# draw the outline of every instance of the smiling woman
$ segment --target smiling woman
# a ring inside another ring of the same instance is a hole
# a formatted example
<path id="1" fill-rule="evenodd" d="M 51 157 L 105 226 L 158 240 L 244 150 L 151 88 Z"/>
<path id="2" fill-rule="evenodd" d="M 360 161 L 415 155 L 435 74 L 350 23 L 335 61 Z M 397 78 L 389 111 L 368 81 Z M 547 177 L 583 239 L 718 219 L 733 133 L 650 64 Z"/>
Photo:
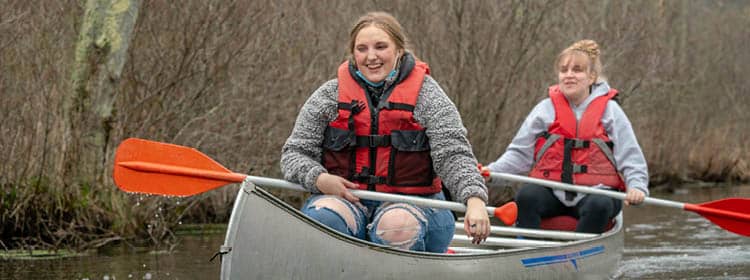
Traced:
<path id="1" fill-rule="evenodd" d="M 416 59 L 408 47 L 408 41 L 398 21 L 388 13 L 372 12 L 361 17 L 352 27 L 348 46 L 349 58 L 338 67 L 336 79 L 329 81 L 314 92 L 301 109 L 293 130 L 282 149 L 281 166 L 287 180 L 301 185 L 314 194 L 301 209 L 303 213 L 345 234 L 377 243 L 418 251 L 445 252 L 453 235 L 455 225 L 451 211 L 416 206 L 410 203 L 382 203 L 358 198 L 351 194 L 350 189 L 358 189 L 411 195 L 434 199 L 445 200 L 446 192 L 455 200 L 467 205 L 464 227 L 476 244 L 482 241 L 489 235 L 489 220 L 485 208 L 487 193 L 457 109 L 429 73 L 429 65 Z"/>
<path id="2" fill-rule="evenodd" d="M 610 189 L 626 193 L 624 204 L 640 204 L 648 194 L 648 174 L 646 161 L 627 117 L 615 98 L 618 93 L 603 79 L 599 45 L 594 40 L 581 40 L 564 49 L 555 60 L 555 70 L 558 75 L 558 83 L 548 88 L 549 97 L 538 104 L 529 115 L 504 153 L 499 159 L 488 166 L 489 171 L 526 175 L 540 179 L 551 180 L 603 189 Z M 622 209 L 622 201 L 597 194 L 584 194 L 546 188 L 534 183 L 527 183 L 516 195 L 515 200 L 519 207 L 517 227 L 540 228 L 542 219 L 562 215 L 578 218 L 575 228 L 577 232 L 602 233 L 607 225 Z"/>

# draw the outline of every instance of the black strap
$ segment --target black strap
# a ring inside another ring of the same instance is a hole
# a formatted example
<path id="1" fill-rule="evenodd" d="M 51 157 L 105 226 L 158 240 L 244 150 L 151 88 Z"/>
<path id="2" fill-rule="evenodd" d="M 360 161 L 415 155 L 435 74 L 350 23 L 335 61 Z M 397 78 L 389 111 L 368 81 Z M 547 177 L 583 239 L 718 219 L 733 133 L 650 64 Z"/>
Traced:
<path id="1" fill-rule="evenodd" d="M 390 135 L 368 135 L 364 136 L 356 136 L 356 145 L 359 147 L 386 147 L 391 145 L 391 139 Z"/>
<path id="2" fill-rule="evenodd" d="M 573 149 L 588 148 L 591 141 L 578 139 L 565 138 L 564 141 L 563 162 L 561 178 L 561 182 L 571 184 L 573 184 L 573 173 L 587 173 L 587 165 L 578 165 L 573 163 L 571 154 Z M 573 192 L 565 191 L 565 198 L 567 201 L 571 201 L 575 198 L 576 194 Z"/>
<path id="3" fill-rule="evenodd" d="M 571 150 L 575 143 L 572 139 L 565 138 L 564 141 L 564 145 L 563 158 L 561 178 L 561 182 L 571 184 L 573 183 L 573 165 L 571 157 Z M 576 194 L 573 192 L 565 191 L 565 200 L 571 201 L 575 198 Z"/>
<path id="4" fill-rule="evenodd" d="M 385 184 L 387 183 L 387 179 L 386 177 L 378 176 L 371 175 L 370 168 L 368 167 L 363 167 L 360 173 L 354 174 L 352 180 L 356 182 L 364 183 L 369 185 L 380 184 Z"/>
<path id="5" fill-rule="evenodd" d="M 363 111 L 366 105 L 362 102 L 358 100 L 353 100 L 349 103 L 339 102 L 338 105 L 338 109 L 350 111 L 351 111 L 353 116 Z"/>
<path id="6" fill-rule="evenodd" d="M 347 110 L 351 111 L 351 114 L 349 115 L 348 122 L 347 124 L 350 131 L 354 131 L 354 116 L 361 112 L 366 108 L 366 105 L 361 101 L 357 100 L 353 100 L 349 103 L 338 102 L 338 109 Z"/>
<path id="7" fill-rule="evenodd" d="M 412 112 L 414 111 L 415 106 L 403 103 L 385 102 L 386 103 L 381 103 L 378 108 L 379 109 L 400 110 Z"/>

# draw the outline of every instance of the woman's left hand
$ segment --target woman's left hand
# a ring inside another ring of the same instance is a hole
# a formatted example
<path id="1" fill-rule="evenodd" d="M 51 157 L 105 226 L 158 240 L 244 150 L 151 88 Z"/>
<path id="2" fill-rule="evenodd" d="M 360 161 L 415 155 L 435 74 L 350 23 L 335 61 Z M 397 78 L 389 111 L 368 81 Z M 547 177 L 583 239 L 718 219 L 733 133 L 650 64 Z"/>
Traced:
<path id="1" fill-rule="evenodd" d="M 628 188 L 627 191 L 626 196 L 624 201 L 626 205 L 636 205 L 640 204 L 644 201 L 645 197 L 645 194 L 641 191 L 637 189 L 633 188 Z"/>
<path id="2" fill-rule="evenodd" d="M 486 240 L 490 233 L 490 223 L 485 202 L 481 199 L 476 197 L 472 197 L 467 200 L 467 210 L 464 217 L 464 229 L 468 236 L 473 237 L 472 243 L 478 244 Z"/>

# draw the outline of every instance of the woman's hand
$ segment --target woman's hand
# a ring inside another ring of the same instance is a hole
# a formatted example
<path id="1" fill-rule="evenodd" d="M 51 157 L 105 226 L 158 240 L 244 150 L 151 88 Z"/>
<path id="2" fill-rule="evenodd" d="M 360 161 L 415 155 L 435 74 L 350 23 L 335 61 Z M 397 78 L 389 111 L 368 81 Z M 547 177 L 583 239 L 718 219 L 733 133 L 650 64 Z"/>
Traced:
<path id="1" fill-rule="evenodd" d="M 353 195 L 348 189 L 357 189 L 358 185 L 343 178 L 339 176 L 326 173 L 321 173 L 318 177 L 316 181 L 316 186 L 322 193 L 330 195 L 336 195 L 342 197 L 347 200 L 353 203 L 359 203 L 359 198 Z"/>
<path id="2" fill-rule="evenodd" d="M 468 236 L 473 237 L 472 243 L 477 244 L 481 243 L 489 236 L 490 230 L 490 223 L 487 211 L 485 207 L 486 205 L 482 199 L 476 197 L 472 197 L 467 200 L 467 210 L 464 217 L 464 229 Z"/>
<path id="3" fill-rule="evenodd" d="M 644 192 L 634 188 L 628 188 L 627 191 L 626 196 L 624 201 L 626 205 L 636 205 L 640 204 L 644 201 L 645 197 L 645 196 Z"/>

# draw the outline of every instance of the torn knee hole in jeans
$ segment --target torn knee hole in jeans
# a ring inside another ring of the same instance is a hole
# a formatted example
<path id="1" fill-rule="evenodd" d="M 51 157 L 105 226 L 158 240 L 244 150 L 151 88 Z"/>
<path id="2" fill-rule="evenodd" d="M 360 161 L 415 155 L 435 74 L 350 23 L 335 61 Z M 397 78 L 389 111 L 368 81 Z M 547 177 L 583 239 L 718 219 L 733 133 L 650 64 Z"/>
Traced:
<path id="1" fill-rule="evenodd" d="M 351 232 L 356 234 L 359 230 L 355 219 L 355 215 L 351 209 L 343 201 L 338 198 L 332 197 L 323 197 L 313 202 L 311 205 L 313 207 L 317 210 L 324 208 L 328 209 L 336 213 L 344 220 Z"/>
<path id="2" fill-rule="evenodd" d="M 404 249 L 409 249 L 415 244 L 419 237 L 420 232 L 422 228 L 422 223 L 427 223 L 421 211 L 412 206 L 404 204 L 389 205 L 381 212 L 375 233 L 380 238 L 389 245 Z"/>

